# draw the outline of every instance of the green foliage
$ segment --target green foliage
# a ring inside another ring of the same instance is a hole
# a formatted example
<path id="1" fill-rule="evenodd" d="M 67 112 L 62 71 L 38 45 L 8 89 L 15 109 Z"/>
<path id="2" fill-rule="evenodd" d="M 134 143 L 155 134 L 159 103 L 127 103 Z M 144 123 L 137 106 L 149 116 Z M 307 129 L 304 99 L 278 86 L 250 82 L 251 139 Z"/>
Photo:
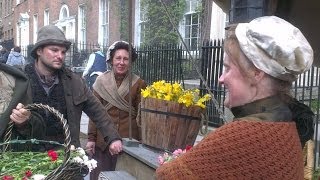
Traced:
<path id="1" fill-rule="evenodd" d="M 141 1 L 143 9 L 145 9 L 146 24 L 145 28 L 142 33 L 144 36 L 144 44 L 149 45 L 165 43 L 178 43 L 179 39 L 178 34 L 174 31 L 174 26 L 178 27 L 179 23 L 182 19 L 186 6 L 185 0 L 166 0 L 165 3 L 167 8 L 171 15 L 170 17 L 174 24 L 173 26 L 166 12 L 165 8 L 160 1 L 150 0 L 143 0 Z"/>
<path id="2" fill-rule="evenodd" d="M 313 172 L 312 179 L 313 180 L 318 180 L 320 177 L 320 169 L 319 168 L 315 168 L 317 169 Z"/>
<path id="3" fill-rule="evenodd" d="M 58 150 L 60 151 L 57 151 L 58 155 L 59 155 L 57 160 L 53 161 L 49 157 L 46 152 L 7 152 L 0 154 L 0 177 L 7 175 L 9 175 L 15 177 L 15 179 L 22 179 L 25 175 L 26 171 L 31 171 L 33 175 L 34 174 L 42 174 L 47 175 L 52 171 L 58 167 L 63 161 L 63 157 L 64 152 L 62 150 Z"/>
<path id="4" fill-rule="evenodd" d="M 311 100 L 310 106 L 313 112 L 316 113 L 320 107 L 319 101 L 315 99 Z"/>

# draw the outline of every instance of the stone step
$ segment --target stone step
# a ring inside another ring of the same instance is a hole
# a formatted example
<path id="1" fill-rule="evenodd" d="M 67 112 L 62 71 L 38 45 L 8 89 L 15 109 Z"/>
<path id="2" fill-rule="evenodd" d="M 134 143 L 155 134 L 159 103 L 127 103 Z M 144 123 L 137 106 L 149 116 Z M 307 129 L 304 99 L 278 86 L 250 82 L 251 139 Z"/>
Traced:
<path id="1" fill-rule="evenodd" d="M 102 180 L 135 180 L 137 179 L 128 173 L 124 171 L 104 171 L 99 174 L 99 178 L 97 179 Z"/>

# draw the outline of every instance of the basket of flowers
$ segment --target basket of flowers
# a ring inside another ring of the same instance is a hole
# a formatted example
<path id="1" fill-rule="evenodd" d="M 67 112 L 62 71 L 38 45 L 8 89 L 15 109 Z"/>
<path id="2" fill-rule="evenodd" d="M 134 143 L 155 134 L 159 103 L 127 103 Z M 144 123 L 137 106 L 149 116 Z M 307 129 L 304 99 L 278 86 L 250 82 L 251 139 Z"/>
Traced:
<path id="1" fill-rule="evenodd" d="M 156 82 L 142 90 L 141 109 L 140 115 L 141 117 L 141 127 L 142 143 L 158 148 L 172 151 L 175 149 L 186 147 L 186 145 L 193 145 L 195 141 L 202 124 L 201 121 L 206 109 L 205 101 L 209 101 L 211 97 L 208 93 L 201 97 L 198 89 L 188 89 L 186 90 L 182 88 L 181 84 L 177 83 L 168 83 L 163 80 Z"/>
<path id="2" fill-rule="evenodd" d="M 66 119 L 63 118 L 63 115 L 53 108 L 47 105 L 39 104 L 31 104 L 26 106 L 27 109 L 34 110 L 40 109 L 45 110 L 55 115 L 59 119 L 62 124 L 65 138 L 63 144 L 55 141 L 49 141 L 33 139 L 23 140 L 16 139 L 11 141 L 13 123 L 10 122 L 6 130 L 4 142 L 0 144 L 0 180 L 18 180 L 22 179 L 24 180 L 33 179 L 38 180 L 43 179 L 47 180 L 76 179 L 86 175 L 97 166 L 97 162 L 93 159 L 89 160 L 85 152 L 82 148 L 76 148 L 72 145 L 70 145 L 71 140 L 70 135 L 69 127 Z M 51 149 L 47 151 L 17 150 L 11 147 L 18 145 L 38 145 L 43 143 L 48 143 L 60 147 L 56 149 Z"/>

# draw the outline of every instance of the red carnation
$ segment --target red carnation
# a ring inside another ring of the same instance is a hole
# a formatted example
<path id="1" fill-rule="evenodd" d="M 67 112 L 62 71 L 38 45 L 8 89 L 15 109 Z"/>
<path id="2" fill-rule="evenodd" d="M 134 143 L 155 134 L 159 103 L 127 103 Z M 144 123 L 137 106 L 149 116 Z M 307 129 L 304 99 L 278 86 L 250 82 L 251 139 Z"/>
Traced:
<path id="1" fill-rule="evenodd" d="M 51 161 L 56 161 L 58 157 L 58 153 L 57 152 L 53 150 L 49 150 L 48 153 L 48 155 L 51 159 Z"/>
<path id="2" fill-rule="evenodd" d="M 31 177 L 32 176 L 32 172 L 29 170 L 25 172 L 26 177 Z"/>
<path id="3" fill-rule="evenodd" d="M 30 180 L 25 176 L 21 179 L 24 180 Z"/>
<path id="4" fill-rule="evenodd" d="M 187 151 L 188 151 L 193 147 L 191 145 L 187 145 L 185 149 Z"/>

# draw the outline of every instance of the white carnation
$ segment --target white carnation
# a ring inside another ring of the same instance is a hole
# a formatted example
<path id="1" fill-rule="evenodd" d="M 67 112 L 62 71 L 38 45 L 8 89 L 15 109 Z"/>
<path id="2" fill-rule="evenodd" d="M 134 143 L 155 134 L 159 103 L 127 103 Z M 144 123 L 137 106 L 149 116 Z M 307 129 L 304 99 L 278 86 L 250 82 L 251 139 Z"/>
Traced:
<path id="1" fill-rule="evenodd" d="M 76 157 L 74 157 L 73 160 L 74 162 L 82 164 L 84 163 L 83 159 L 78 156 Z"/>
<path id="2" fill-rule="evenodd" d="M 31 179 L 36 180 L 43 180 L 47 177 L 44 175 L 40 174 L 36 174 L 32 176 Z"/>
<path id="3" fill-rule="evenodd" d="M 80 155 L 85 155 L 86 154 L 84 150 L 83 149 L 79 147 L 80 148 L 77 148 L 78 153 L 82 154 Z"/>
<path id="4" fill-rule="evenodd" d="M 97 161 L 93 159 L 92 159 L 88 161 L 85 161 L 84 164 L 88 167 L 89 171 L 90 172 L 97 167 Z"/>

